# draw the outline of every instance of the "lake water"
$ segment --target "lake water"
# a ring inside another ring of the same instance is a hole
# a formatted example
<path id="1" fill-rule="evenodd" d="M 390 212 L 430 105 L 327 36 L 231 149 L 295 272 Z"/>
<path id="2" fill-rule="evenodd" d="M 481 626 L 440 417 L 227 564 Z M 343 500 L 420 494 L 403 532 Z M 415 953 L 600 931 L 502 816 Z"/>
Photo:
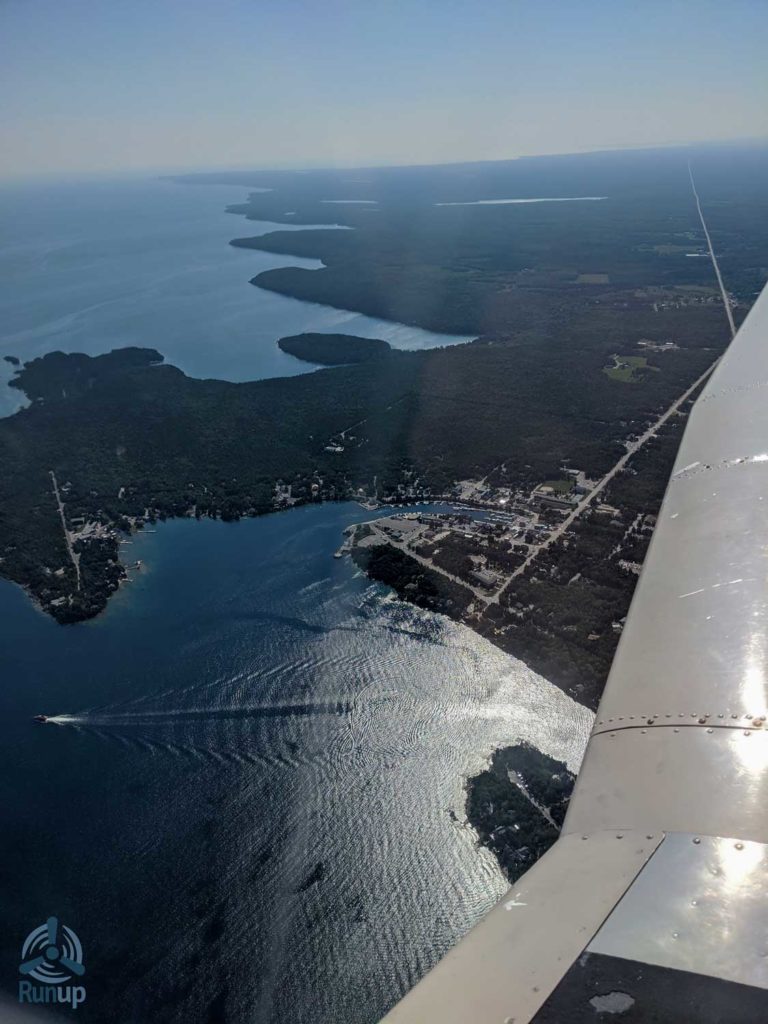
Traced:
<path id="1" fill-rule="evenodd" d="M 306 331 L 339 332 L 383 339 L 405 350 L 469 341 L 466 336 L 443 335 L 324 306 L 307 303 L 248 285 L 250 278 L 269 268 L 292 266 L 318 269 L 321 262 L 231 247 L 228 240 L 278 230 L 301 230 L 303 226 L 255 222 L 224 212 L 227 205 L 244 202 L 248 190 L 226 186 L 177 185 L 164 180 L 123 180 L 52 186 L 0 186 L 0 356 L 13 355 L 26 360 L 55 349 L 95 354 L 126 345 L 154 346 L 172 363 L 197 378 L 214 377 L 236 381 L 307 373 L 308 365 L 278 350 L 277 338 Z M 20 394 L 0 385 L 0 414 L 9 414 L 22 403 Z M 0 383 L 11 378 L 11 366 L 0 361 Z"/>
<path id="2" fill-rule="evenodd" d="M 359 574 L 348 559 L 334 559 L 344 527 L 372 516 L 355 504 L 312 506 L 240 523 L 173 521 L 134 537 L 125 558 L 145 564 L 97 620 L 64 629 L 37 611 L 18 588 L 0 580 L 0 807 L 0 991 L 15 994 L 21 941 L 52 914 L 76 930 L 84 946 L 88 998 L 76 1013 L 82 1021 L 154 1024 L 371 1024 L 489 908 L 505 888 L 500 872 L 464 822 L 463 779 L 480 769 L 495 746 L 525 739 L 576 769 L 591 725 L 592 713 L 466 628 L 403 604 Z M 7 351 L 26 357 L 56 347 L 98 352 L 125 343 L 155 345 L 190 372 L 251 377 L 262 353 L 261 375 L 268 374 L 274 338 L 296 330 L 299 317 L 348 316 L 263 293 L 246 282 L 259 268 L 260 255 L 225 245 L 247 223 L 201 210 L 243 198 L 240 190 L 127 184 L 93 192 L 103 203 L 101 244 L 92 221 L 77 238 L 59 191 L 5 229 L 4 258 L 15 252 L 22 266 L 2 275 Z M 288 313 L 259 335 L 247 312 L 266 297 Z M 29 717 L 40 712 L 63 716 L 58 725 L 34 726 Z M 174 223 L 159 195 L 181 213 Z M 253 368 L 238 374 L 238 352 Z"/>
<path id="3" fill-rule="evenodd" d="M 477 205 L 484 206 L 530 204 L 556 202 L 600 201 L 608 198 L 605 196 L 581 196 L 577 197 L 554 197 L 532 198 L 516 198 L 494 199 L 478 200 L 459 202 L 442 202 L 434 204 L 437 206 L 473 206 Z"/>

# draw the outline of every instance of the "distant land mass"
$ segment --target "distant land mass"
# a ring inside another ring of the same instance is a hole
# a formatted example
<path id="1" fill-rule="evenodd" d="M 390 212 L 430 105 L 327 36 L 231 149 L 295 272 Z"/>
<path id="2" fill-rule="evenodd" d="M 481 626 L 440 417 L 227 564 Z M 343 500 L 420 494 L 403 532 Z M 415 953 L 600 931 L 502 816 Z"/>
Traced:
<path id="1" fill-rule="evenodd" d="M 263 189 L 229 211 L 251 220 L 295 225 L 333 222 L 355 230 L 278 231 L 232 241 L 235 246 L 323 260 L 319 270 L 284 267 L 255 276 L 254 285 L 302 299 L 437 331 L 478 337 L 468 344 L 411 353 L 345 335 L 284 337 L 281 349 L 327 367 L 301 376 L 239 383 L 190 379 L 150 348 L 126 348 L 98 357 L 53 352 L 18 369 L 13 382 L 32 403 L 0 423 L 0 574 L 24 586 L 45 611 L 64 624 L 97 615 L 126 574 L 118 558 L 120 536 L 158 517 L 213 516 L 230 520 L 322 500 L 406 501 L 487 494 L 510 503 L 544 485 L 556 507 L 566 466 L 595 481 L 613 467 L 636 438 L 710 367 L 730 337 L 710 262 L 687 257 L 707 252 L 685 165 L 691 156 L 738 323 L 764 281 L 768 264 L 768 149 L 708 150 L 608 154 L 444 167 L 372 169 L 351 178 L 349 172 L 242 172 L 177 179 L 244 183 Z M 680 433 L 678 417 L 615 480 L 607 513 L 582 518 L 480 614 L 472 574 L 487 556 L 480 540 L 461 538 L 427 543 L 416 573 L 405 551 L 358 553 L 372 574 L 387 579 L 406 597 L 446 611 L 543 672 L 578 699 L 596 705 Z M 489 200 L 604 195 L 602 202 L 437 205 Z M 494 551 L 498 571 L 514 572 L 520 553 Z M 562 515 L 555 508 L 540 517 L 546 530 Z"/>
<path id="2" fill-rule="evenodd" d="M 485 481 L 484 486 L 528 489 L 557 476 L 568 461 L 596 479 L 623 453 L 622 438 L 644 429 L 650 411 L 669 403 L 708 365 L 726 340 L 718 308 L 708 305 L 634 312 L 632 331 L 623 330 L 624 340 L 677 337 L 681 347 L 663 352 L 662 371 L 630 384 L 604 374 L 624 312 L 619 300 L 599 313 L 608 330 L 572 323 L 569 348 L 498 339 L 418 352 L 389 351 L 378 359 L 326 368 L 301 376 L 240 383 L 188 378 L 153 349 L 123 348 L 98 357 L 55 352 L 29 362 L 17 372 L 13 385 L 28 394 L 32 404 L 0 422 L 0 574 L 24 586 L 45 611 L 62 623 L 78 622 L 101 612 L 126 573 L 119 559 L 120 535 L 167 516 L 218 517 L 229 521 L 314 501 L 360 499 L 399 502 L 461 496 L 461 480 Z M 529 622 L 509 635 L 500 630 L 504 619 L 487 618 L 475 628 L 592 706 L 599 694 L 616 640 L 609 635 L 597 645 L 546 640 L 550 609 L 578 596 L 578 615 L 596 609 L 589 588 L 548 595 L 523 579 L 508 600 L 533 600 L 545 611 L 540 628 Z M 465 622 L 466 592 L 460 584 L 445 594 L 445 581 L 438 577 L 434 599 L 421 602 Z M 404 565 L 393 564 L 381 578 L 411 600 L 425 596 L 423 575 L 397 582 Z M 651 499 L 657 504 L 666 479 L 663 471 Z M 603 598 L 601 616 L 617 614 Z M 578 573 L 579 556 L 572 550 L 568 557 Z M 632 594 L 623 583 L 622 602 Z"/>
<path id="3" fill-rule="evenodd" d="M 391 347 L 386 341 L 343 334 L 328 334 L 308 332 L 279 339 L 277 344 L 282 351 L 304 361 L 329 366 L 360 363 L 383 357 L 390 353 Z"/>
<path id="4" fill-rule="evenodd" d="M 351 178 L 348 172 L 319 171 L 300 175 L 262 171 L 186 176 L 176 180 L 240 183 L 267 189 L 228 209 L 250 220 L 289 225 L 335 223 L 355 230 L 279 231 L 234 239 L 232 245 L 323 261 L 319 270 L 283 266 L 254 276 L 253 284 L 288 296 L 444 333 L 487 336 L 529 333 L 535 338 L 554 324 L 566 329 L 572 312 L 619 291 L 692 288 L 714 283 L 708 259 L 687 258 L 706 250 L 690 188 L 686 162 L 691 159 L 705 201 L 710 231 L 717 235 L 728 288 L 747 305 L 765 281 L 768 247 L 768 149 L 764 146 L 631 151 L 417 168 L 373 168 Z M 600 195 L 604 201 L 443 206 L 445 202 Z"/>

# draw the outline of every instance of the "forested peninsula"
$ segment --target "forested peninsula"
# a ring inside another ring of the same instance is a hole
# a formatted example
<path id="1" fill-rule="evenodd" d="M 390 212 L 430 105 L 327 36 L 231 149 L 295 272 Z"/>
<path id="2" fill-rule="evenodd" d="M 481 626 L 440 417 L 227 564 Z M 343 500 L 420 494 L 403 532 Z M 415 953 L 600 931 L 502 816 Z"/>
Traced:
<path id="1" fill-rule="evenodd" d="M 376 359 L 326 368 L 306 375 L 244 383 L 190 379 L 153 349 L 124 348 L 101 356 L 55 353 L 31 361 L 18 370 L 13 383 L 31 399 L 31 405 L 0 421 L 0 574 L 24 586 L 45 611 L 64 624 L 88 618 L 102 610 L 124 574 L 118 555 L 119 537 L 147 522 L 169 516 L 212 516 L 232 520 L 309 502 L 374 495 L 391 502 L 453 495 L 457 480 L 486 478 L 489 484 L 532 486 L 557 474 L 568 459 L 597 478 L 622 452 L 622 438 L 643 428 L 650 410 L 669 402 L 712 360 L 712 350 L 701 343 L 717 335 L 711 308 L 701 307 L 635 318 L 635 337 L 686 337 L 688 345 L 665 354 L 664 371 L 631 386 L 611 380 L 603 371 L 622 310 L 606 307 L 598 311 L 604 330 L 595 333 L 594 316 L 573 322 L 567 359 L 562 345 L 533 345 L 516 336 L 418 352 L 390 350 Z M 580 363 L 580 387 L 573 388 L 573 361 Z"/>
<path id="2" fill-rule="evenodd" d="M 330 366 L 365 362 L 386 356 L 391 352 L 391 347 L 386 341 L 342 334 L 303 333 L 298 335 L 281 338 L 277 343 L 279 348 L 286 353 L 306 362 Z"/>
<path id="3" fill-rule="evenodd" d="M 557 761 L 531 746 L 521 744 L 495 750 L 486 769 L 468 780 L 466 811 L 468 819 L 477 832 L 480 842 L 494 853 L 507 879 L 512 882 L 526 871 L 545 853 L 557 838 L 566 814 L 575 779 L 564 763 Z"/>
<path id="4" fill-rule="evenodd" d="M 314 226 L 312 230 L 273 231 L 233 241 L 236 246 L 323 260 L 318 271 L 287 267 L 260 273 L 253 284 L 300 298 L 477 340 L 466 344 L 409 353 L 354 336 L 297 336 L 281 340 L 283 350 L 325 368 L 300 376 L 240 383 L 191 379 L 150 348 L 123 349 L 103 356 L 52 353 L 16 368 L 14 382 L 31 403 L 0 423 L 0 574 L 24 586 L 46 612 L 65 624 L 98 614 L 125 575 L 117 551 L 126 533 L 163 516 L 216 516 L 230 521 L 314 501 L 359 498 L 367 503 L 488 494 L 497 502 L 563 487 L 564 466 L 596 481 L 624 454 L 628 440 L 639 435 L 711 365 L 729 338 L 711 269 L 703 259 L 686 259 L 702 250 L 703 238 L 680 153 L 569 158 L 436 168 L 369 169 L 359 181 L 342 172 L 243 172 L 192 179 L 249 183 L 260 189 L 230 212 L 261 223 Z M 621 520 L 583 520 L 481 614 L 460 604 L 482 585 L 471 573 L 510 572 L 518 553 L 499 550 L 491 560 L 474 540 L 426 544 L 422 559 L 444 569 L 431 599 L 543 671 L 579 699 L 594 705 L 614 643 L 611 616 L 624 605 L 648 533 L 644 521 L 657 500 L 678 437 L 670 433 L 659 460 L 650 445 L 650 477 L 628 468 L 612 491 Z M 712 216 L 740 319 L 764 277 L 766 230 L 754 212 L 764 177 L 755 164 L 749 183 L 735 182 L 731 163 L 709 188 L 719 202 Z M 478 198 L 607 195 L 605 202 L 476 206 Z M 389 578 L 413 572 L 397 555 L 366 555 Z M 626 566 L 619 577 L 602 555 L 618 549 Z M 351 231 L 316 227 L 331 220 Z M 444 592 L 450 574 L 456 578 L 454 594 Z"/>

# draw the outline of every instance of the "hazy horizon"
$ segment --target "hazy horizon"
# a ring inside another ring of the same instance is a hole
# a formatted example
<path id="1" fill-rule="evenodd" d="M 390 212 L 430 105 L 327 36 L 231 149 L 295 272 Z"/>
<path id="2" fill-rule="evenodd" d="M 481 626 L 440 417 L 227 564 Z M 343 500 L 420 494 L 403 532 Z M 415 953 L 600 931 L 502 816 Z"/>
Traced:
<path id="1" fill-rule="evenodd" d="M 3 88 L 1 179 L 47 175 L 436 164 L 759 139 L 768 136 L 768 82 L 763 43 L 768 36 L 768 6 L 758 0 L 737 0 L 724 9 L 718 4 L 650 1 L 640 7 L 595 0 L 576 5 L 557 0 L 538 5 L 488 0 L 471 8 L 452 2 L 354 4 L 336 0 L 321 5 L 304 0 L 229 0 L 105 5 L 92 0 L 72 0 L 64 6 L 51 0 L 11 0 L 0 8 L 0 78 Z"/>
<path id="2" fill-rule="evenodd" d="M 151 177 L 171 179 L 191 175 L 231 174 L 328 171 L 345 170 L 404 169 L 419 167 L 443 167 L 477 164 L 499 163 L 550 158 L 638 152 L 671 151 L 677 149 L 759 147 L 768 145 L 768 134 L 760 137 L 685 141 L 610 148 L 602 147 L 574 151 L 535 153 L 508 157 L 502 156 L 492 159 L 465 159 L 425 161 L 381 161 L 377 163 L 336 163 L 307 161 L 291 163 L 258 164 L 245 162 L 234 164 L 213 163 L 196 166 L 164 165 L 148 165 L 144 167 L 114 167 L 93 170 L 42 170 L 24 173 L 20 172 L 0 176 L 0 186 L 28 183 L 45 183 L 55 181 L 64 184 L 90 181 L 141 180 Z M 223 187 L 231 187 L 230 183 L 221 182 Z"/>

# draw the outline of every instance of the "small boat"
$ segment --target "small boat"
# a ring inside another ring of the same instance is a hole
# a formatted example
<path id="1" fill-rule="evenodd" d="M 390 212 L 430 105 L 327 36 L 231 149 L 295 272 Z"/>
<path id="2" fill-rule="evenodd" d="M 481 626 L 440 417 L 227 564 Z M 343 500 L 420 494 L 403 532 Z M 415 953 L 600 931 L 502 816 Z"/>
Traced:
<path id="1" fill-rule="evenodd" d="M 33 716 L 33 721 L 37 723 L 42 724 L 48 722 L 48 716 L 41 714 Z"/>

